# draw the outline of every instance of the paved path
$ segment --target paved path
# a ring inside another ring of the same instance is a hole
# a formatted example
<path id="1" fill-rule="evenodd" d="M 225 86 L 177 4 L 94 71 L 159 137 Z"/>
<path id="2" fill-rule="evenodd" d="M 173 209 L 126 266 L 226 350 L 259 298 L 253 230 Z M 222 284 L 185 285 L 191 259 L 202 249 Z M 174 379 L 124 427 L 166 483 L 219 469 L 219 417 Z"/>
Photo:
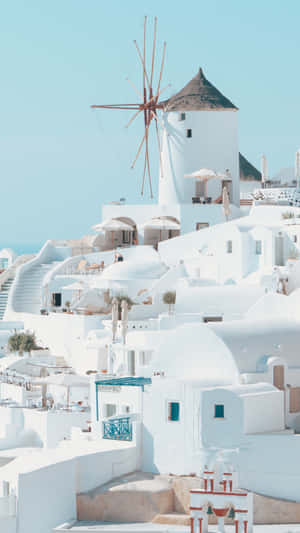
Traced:
<path id="1" fill-rule="evenodd" d="M 63 528 L 59 530 L 60 532 L 69 531 L 75 533 L 86 532 L 87 530 L 96 533 L 139 533 L 189 533 L 190 529 L 185 526 L 166 525 L 162 524 L 144 523 L 122 523 L 118 524 L 99 522 L 81 521 L 83 522 L 76 522 L 65 529 Z M 300 524 L 292 524 L 288 525 L 254 525 L 254 533 L 300 533 Z M 235 529 L 234 526 L 225 526 L 226 533 L 234 533 Z M 217 533 L 217 526 L 211 526 L 208 533 Z"/>

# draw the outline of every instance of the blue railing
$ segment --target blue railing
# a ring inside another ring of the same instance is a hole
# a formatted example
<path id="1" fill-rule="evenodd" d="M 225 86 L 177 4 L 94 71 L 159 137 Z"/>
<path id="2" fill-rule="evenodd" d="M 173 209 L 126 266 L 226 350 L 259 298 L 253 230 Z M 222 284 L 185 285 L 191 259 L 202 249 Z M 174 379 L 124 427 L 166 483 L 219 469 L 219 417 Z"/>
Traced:
<path id="1" fill-rule="evenodd" d="M 112 418 L 107 421 L 103 421 L 103 438 L 105 439 L 127 441 L 132 441 L 132 424 L 129 417 L 124 417 L 120 418 Z"/>

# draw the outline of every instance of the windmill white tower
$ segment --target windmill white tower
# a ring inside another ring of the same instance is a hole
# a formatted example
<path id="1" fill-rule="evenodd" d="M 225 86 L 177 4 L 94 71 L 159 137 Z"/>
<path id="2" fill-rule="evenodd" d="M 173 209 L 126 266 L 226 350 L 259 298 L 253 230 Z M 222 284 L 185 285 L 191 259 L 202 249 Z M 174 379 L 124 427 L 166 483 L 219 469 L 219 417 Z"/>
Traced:
<path id="1" fill-rule="evenodd" d="M 163 114 L 164 130 L 162 136 L 162 143 L 161 166 L 159 184 L 159 204 L 163 205 L 176 204 L 193 204 L 193 198 L 197 197 L 196 182 L 186 177 L 200 168 L 212 169 L 216 172 L 227 173 L 230 183 L 228 187 L 230 202 L 239 207 L 240 201 L 239 166 L 237 107 L 207 80 L 201 68 L 196 76 L 179 92 L 164 103 Z M 211 197 L 213 202 L 222 203 L 222 183 L 220 179 L 209 181 L 207 194 Z"/>

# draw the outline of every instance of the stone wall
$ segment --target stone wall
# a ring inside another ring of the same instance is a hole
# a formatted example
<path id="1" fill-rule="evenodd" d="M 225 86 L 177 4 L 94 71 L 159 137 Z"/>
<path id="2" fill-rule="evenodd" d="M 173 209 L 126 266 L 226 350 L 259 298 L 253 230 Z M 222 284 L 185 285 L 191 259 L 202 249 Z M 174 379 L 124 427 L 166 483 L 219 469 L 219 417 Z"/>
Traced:
<path id="1" fill-rule="evenodd" d="M 157 523 L 185 525 L 189 522 L 190 490 L 202 487 L 202 480 L 195 476 L 169 476 L 147 474 L 140 472 L 136 472 L 115 480 L 114 482 L 101 486 L 94 490 L 77 495 L 77 520 L 88 520 L 116 522 L 148 522 L 152 521 Z M 300 503 L 269 498 L 258 494 L 254 494 L 254 524 L 275 524 L 300 523 Z M 214 515 L 209 515 L 209 524 L 216 524 L 217 520 Z M 234 523 L 232 519 L 225 519 L 225 523 L 230 524 Z"/>

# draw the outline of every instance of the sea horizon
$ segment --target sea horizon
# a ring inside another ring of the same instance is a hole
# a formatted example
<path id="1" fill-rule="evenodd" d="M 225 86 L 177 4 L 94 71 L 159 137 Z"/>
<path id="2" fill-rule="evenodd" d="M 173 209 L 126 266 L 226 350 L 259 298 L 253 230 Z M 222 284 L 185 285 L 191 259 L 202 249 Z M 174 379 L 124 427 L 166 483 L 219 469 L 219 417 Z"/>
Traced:
<path id="1" fill-rule="evenodd" d="M 30 242 L 1 242 L 0 240 L 0 250 L 4 248 L 8 248 L 13 250 L 17 255 L 29 254 L 33 254 L 39 252 L 44 243 L 42 242 L 38 242 L 34 243 Z"/>

